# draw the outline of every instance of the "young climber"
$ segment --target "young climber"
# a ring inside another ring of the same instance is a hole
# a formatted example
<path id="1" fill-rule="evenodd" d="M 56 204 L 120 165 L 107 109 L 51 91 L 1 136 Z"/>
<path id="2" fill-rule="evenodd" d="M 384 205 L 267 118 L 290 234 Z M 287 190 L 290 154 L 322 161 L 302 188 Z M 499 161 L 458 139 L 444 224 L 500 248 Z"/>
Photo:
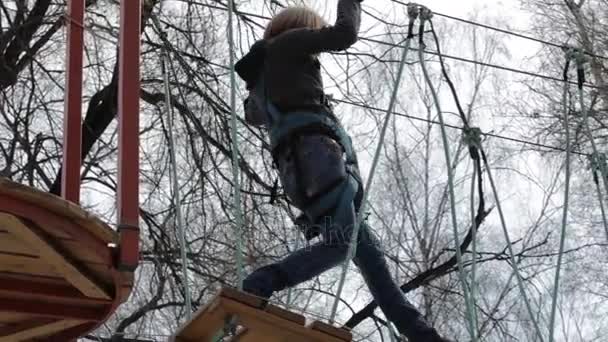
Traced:
<path id="1" fill-rule="evenodd" d="M 269 134 L 272 155 L 277 166 L 285 194 L 303 214 L 298 221 L 302 226 L 317 227 L 317 232 L 304 229 L 309 239 L 319 232 L 323 241 L 295 252 L 278 262 L 258 269 L 245 279 L 243 285 L 244 290 L 260 297 L 269 298 L 273 293 L 309 280 L 344 261 L 362 197 L 363 187 L 358 172 L 357 160 L 350 139 L 333 113 L 325 96 L 318 57 L 319 53 L 345 50 L 356 42 L 360 23 L 361 10 L 360 0 L 339 0 L 335 26 L 327 26 L 319 15 L 306 7 L 292 7 L 284 9 L 271 20 L 264 33 L 264 38 L 253 45 L 249 53 L 236 64 L 236 71 L 246 82 L 250 94 L 245 103 L 245 117 L 250 124 L 264 126 Z M 422 315 L 407 301 L 399 288 L 393 281 L 378 242 L 371 233 L 371 228 L 363 221 L 360 228 L 354 263 L 358 266 L 372 294 L 387 318 L 395 324 L 400 332 L 414 342 L 445 342 L 423 319 Z"/>

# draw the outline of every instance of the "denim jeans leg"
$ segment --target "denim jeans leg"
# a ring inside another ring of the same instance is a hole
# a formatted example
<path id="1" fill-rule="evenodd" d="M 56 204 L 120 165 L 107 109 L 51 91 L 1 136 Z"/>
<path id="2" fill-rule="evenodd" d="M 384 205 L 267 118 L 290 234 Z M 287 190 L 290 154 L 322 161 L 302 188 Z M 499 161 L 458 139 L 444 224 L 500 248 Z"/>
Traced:
<path id="1" fill-rule="evenodd" d="M 406 336 L 413 342 L 424 342 L 441 341 L 437 332 L 425 322 L 419 311 L 410 303 L 406 299 L 400 288 L 393 280 L 381 248 L 379 242 L 372 233 L 370 228 L 367 224 L 363 223 L 359 232 L 359 241 L 354 261 L 360 270 L 363 277 L 372 295 L 388 319 L 395 324 L 400 333 Z"/>

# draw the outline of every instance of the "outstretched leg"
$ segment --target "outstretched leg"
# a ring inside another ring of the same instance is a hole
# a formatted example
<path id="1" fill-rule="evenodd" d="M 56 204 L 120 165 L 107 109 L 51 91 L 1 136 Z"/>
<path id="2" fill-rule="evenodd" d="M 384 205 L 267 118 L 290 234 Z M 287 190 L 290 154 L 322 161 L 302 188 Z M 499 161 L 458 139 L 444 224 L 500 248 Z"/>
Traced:
<path id="1" fill-rule="evenodd" d="M 244 283 L 244 290 L 266 298 L 270 297 L 273 293 L 309 280 L 322 273 L 336 266 L 345 260 L 355 220 L 354 206 L 351 199 L 350 203 L 341 203 L 335 210 L 324 230 L 324 241 L 296 251 L 277 263 L 260 268 L 249 276 Z M 422 316 L 407 300 L 397 285 L 393 280 L 378 241 L 372 234 L 371 229 L 364 222 L 360 229 L 356 253 L 353 261 L 359 268 L 374 298 L 389 320 L 395 324 L 398 330 L 413 342 L 438 342 L 443 341 L 436 331 L 425 322 Z"/>

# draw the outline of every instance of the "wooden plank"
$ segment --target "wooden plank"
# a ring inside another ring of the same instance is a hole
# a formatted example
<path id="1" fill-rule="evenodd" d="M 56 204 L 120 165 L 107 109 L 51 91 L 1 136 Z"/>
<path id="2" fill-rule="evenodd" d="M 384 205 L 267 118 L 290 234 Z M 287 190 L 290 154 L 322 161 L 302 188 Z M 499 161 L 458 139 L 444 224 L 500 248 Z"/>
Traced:
<path id="1" fill-rule="evenodd" d="M 89 264 L 104 264 L 102 258 L 93 250 L 87 248 L 83 248 L 83 245 L 74 240 L 58 238 L 55 241 L 61 248 L 66 250 L 78 261 Z M 21 254 L 31 256 L 38 256 L 34 250 L 22 241 L 5 231 L 0 233 L 0 253 L 17 254 Z"/>
<path id="2" fill-rule="evenodd" d="M 15 332 L 0 337 L 0 342 L 6 342 L 25 341 L 44 337 L 79 325 L 83 323 L 83 321 L 75 320 L 61 320 L 57 321 L 52 321 L 39 324 L 35 323 L 27 327 L 18 327 Z"/>
<path id="3" fill-rule="evenodd" d="M 47 284 L 51 286 L 63 286 L 66 284 L 66 280 L 62 278 L 53 277 L 35 276 L 27 274 L 18 274 L 14 273 L 0 272 L 0 279 L 8 279 L 22 281 L 33 282 L 43 284 Z"/>
<path id="4" fill-rule="evenodd" d="M 35 258 L 15 255 L 4 254 L 0 254 L 0 272 L 8 272 L 23 275 L 29 275 L 53 278 L 57 278 L 59 275 L 54 269 L 44 262 L 41 262 L 39 258 Z"/>
<path id="5" fill-rule="evenodd" d="M 30 316 L 26 314 L 23 314 L 11 312 L 6 312 L 0 311 L 0 322 L 4 324 L 9 324 L 23 321 L 28 319 Z"/>
<path id="6" fill-rule="evenodd" d="M 344 342 L 332 335 L 328 335 L 320 331 L 313 330 L 282 318 L 228 299 L 222 299 L 222 309 L 229 313 L 237 315 L 241 324 L 251 330 L 256 331 L 267 337 L 259 341 L 294 342 L 314 341 L 321 342 Z"/>
<path id="7" fill-rule="evenodd" d="M 107 318 L 107 307 L 84 307 L 76 305 L 64 305 L 60 306 L 48 305 L 43 305 L 36 301 L 17 300 L 10 298 L 0 298 L 0 307 L 3 312 L 20 314 L 24 314 L 37 317 L 42 317 L 60 319 L 80 320 L 96 322 L 101 321 Z"/>
<path id="8" fill-rule="evenodd" d="M 323 322 L 317 321 L 313 321 L 308 327 L 309 329 L 320 331 L 324 333 L 338 338 L 343 341 L 352 341 L 352 333 L 345 329 L 336 327 Z"/>
<path id="9" fill-rule="evenodd" d="M 8 197 L 3 197 L 3 200 L 0 204 L 0 212 L 6 212 L 33 223 L 40 227 L 48 236 L 58 236 L 59 233 L 63 234 L 76 241 L 97 253 L 110 263 L 112 259 L 110 248 L 108 248 L 108 242 L 96 236 L 81 225 L 80 225 L 70 218 L 63 216 L 31 203 L 25 202 Z"/>
<path id="10" fill-rule="evenodd" d="M 57 214 L 71 219 L 83 227 L 88 231 L 107 242 L 117 243 L 117 233 L 94 215 L 84 210 L 80 207 L 55 195 L 17 183 L 13 182 L 6 178 L 0 176 L 0 195 L 7 196 L 21 200 L 49 210 Z"/>
<path id="11" fill-rule="evenodd" d="M 47 278 L 49 282 L 60 283 L 63 276 L 45 261 L 38 257 L 16 254 L 8 254 L 0 253 L 0 276 L 3 276 L 2 272 L 9 272 L 13 275 L 22 279 L 27 279 L 29 275 L 36 278 L 41 277 Z M 81 265 L 88 270 L 98 278 L 106 283 L 110 284 L 114 282 L 110 266 L 102 264 L 85 264 Z"/>
<path id="12" fill-rule="evenodd" d="M 0 331 L 0 339 L 5 338 L 21 331 L 31 329 L 44 324 L 52 323 L 57 321 L 57 319 L 48 318 L 44 318 L 36 317 L 38 318 L 28 317 L 28 318 L 16 323 L 3 327 Z"/>
<path id="13" fill-rule="evenodd" d="M 351 341 L 337 336 L 331 329 L 310 328 L 303 325 L 304 320 L 301 316 L 276 307 L 270 306 L 265 309 L 260 309 L 262 300 L 231 289 L 222 289 L 219 295 L 213 298 L 208 305 L 197 312 L 192 320 L 185 324 L 174 336 L 174 341 L 204 341 L 210 338 L 224 326 L 224 318 L 234 314 L 238 319 L 238 324 L 246 328 L 248 332 L 233 340 L 255 342 L 259 341 L 272 342 L 309 342 L 313 341 L 334 342 Z"/>
<path id="14" fill-rule="evenodd" d="M 54 284 L 4 277 L 0 275 L 0 297 L 21 300 L 32 301 L 36 301 L 43 305 L 73 305 L 97 307 L 104 305 L 110 305 L 112 301 L 104 299 L 90 298 L 83 295 L 70 284 L 63 280 L 63 284 Z"/>
<path id="15" fill-rule="evenodd" d="M 12 215 L 0 213 L 0 221 L 5 229 L 21 239 L 40 255 L 42 260 L 53 266 L 55 270 L 71 283 L 84 294 L 90 297 L 107 299 L 111 298 L 104 286 L 87 274 L 83 267 L 75 263 L 61 251 L 46 237 L 34 227 L 29 227 L 23 224 L 19 219 Z"/>
<path id="16" fill-rule="evenodd" d="M 273 315 L 277 316 L 295 323 L 299 325 L 305 325 L 306 321 L 305 317 L 299 314 L 292 312 L 271 304 L 269 304 L 265 309 L 265 311 Z"/>
<path id="17" fill-rule="evenodd" d="M 185 324 L 178 331 L 174 336 L 174 341 L 203 341 L 211 339 L 219 329 L 223 328 L 224 320 L 224 313 L 220 307 L 220 298 L 219 296 L 208 302 L 205 306 L 198 310 L 196 314 Z"/>

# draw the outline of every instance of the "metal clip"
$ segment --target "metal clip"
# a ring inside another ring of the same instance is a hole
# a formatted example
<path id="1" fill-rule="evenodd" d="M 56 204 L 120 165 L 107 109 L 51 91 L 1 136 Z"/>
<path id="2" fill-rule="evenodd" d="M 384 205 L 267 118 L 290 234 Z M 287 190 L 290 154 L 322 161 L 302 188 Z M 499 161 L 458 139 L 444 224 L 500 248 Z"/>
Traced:
<path id="1" fill-rule="evenodd" d="M 471 147 L 480 148 L 481 146 L 481 138 L 482 132 L 480 128 L 476 127 L 465 127 L 463 131 L 463 140 L 467 146 Z"/>

